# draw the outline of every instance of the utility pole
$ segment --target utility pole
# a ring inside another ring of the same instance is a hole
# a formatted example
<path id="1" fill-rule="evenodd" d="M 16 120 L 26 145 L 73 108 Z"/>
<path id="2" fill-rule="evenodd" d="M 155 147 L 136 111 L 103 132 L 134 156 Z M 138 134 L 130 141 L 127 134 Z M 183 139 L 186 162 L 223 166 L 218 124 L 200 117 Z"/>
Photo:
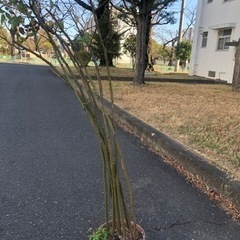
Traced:
<path id="1" fill-rule="evenodd" d="M 185 0 L 182 0 L 181 4 L 180 19 L 179 24 L 178 39 L 177 44 L 180 44 L 182 42 L 183 28 L 184 16 Z M 180 60 L 176 60 L 175 68 L 175 72 L 177 72 L 179 70 L 179 66 Z"/>

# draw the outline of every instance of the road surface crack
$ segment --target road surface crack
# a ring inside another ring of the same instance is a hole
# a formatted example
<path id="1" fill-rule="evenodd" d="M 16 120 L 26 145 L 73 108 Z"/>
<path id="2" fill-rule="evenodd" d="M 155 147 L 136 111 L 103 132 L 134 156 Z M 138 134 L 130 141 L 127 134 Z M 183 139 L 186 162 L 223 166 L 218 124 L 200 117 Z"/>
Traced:
<path id="1" fill-rule="evenodd" d="M 162 231 L 170 229 L 175 227 L 187 225 L 198 223 L 209 224 L 207 225 L 223 226 L 229 224 L 226 222 L 217 222 L 205 221 L 189 220 L 190 221 L 179 222 L 170 224 L 165 226 L 159 227 L 154 227 L 154 230 L 158 231 Z"/>

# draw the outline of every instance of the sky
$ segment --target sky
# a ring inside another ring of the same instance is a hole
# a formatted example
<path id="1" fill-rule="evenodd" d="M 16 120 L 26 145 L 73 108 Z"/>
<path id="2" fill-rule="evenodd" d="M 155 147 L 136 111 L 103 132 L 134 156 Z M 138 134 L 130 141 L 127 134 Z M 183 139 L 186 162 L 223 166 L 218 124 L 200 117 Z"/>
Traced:
<path id="1" fill-rule="evenodd" d="M 156 26 L 154 30 L 155 34 L 154 38 L 159 42 L 161 42 L 160 38 L 157 36 L 166 30 L 169 30 L 174 32 L 178 31 L 179 27 L 179 22 L 181 6 L 181 0 L 178 0 L 170 9 L 177 13 L 175 15 L 176 19 L 176 23 L 172 25 L 172 24 L 165 25 L 161 26 Z M 185 0 L 185 11 L 187 14 L 187 9 L 193 9 L 197 7 L 197 4 L 198 0 Z M 186 27 L 186 22 L 187 20 L 185 16 L 185 20 L 183 24 L 183 29 L 185 25 Z"/>
<path id="2" fill-rule="evenodd" d="M 179 23 L 179 19 L 181 7 L 181 0 L 179 0 L 174 4 L 173 8 L 172 6 L 173 11 L 177 12 L 176 16 L 177 20 L 177 22 L 174 26 L 175 29 L 177 27 L 178 30 Z M 185 0 L 185 10 L 189 9 L 193 9 L 197 7 L 197 0 Z"/>

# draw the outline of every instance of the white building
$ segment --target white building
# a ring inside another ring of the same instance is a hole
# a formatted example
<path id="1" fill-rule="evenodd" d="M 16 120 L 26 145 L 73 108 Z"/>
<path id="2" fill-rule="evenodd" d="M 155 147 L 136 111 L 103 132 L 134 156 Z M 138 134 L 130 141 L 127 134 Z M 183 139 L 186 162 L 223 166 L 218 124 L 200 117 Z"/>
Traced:
<path id="1" fill-rule="evenodd" d="M 194 75 L 217 79 L 225 80 L 229 83 L 232 82 L 234 63 L 235 47 L 226 46 L 225 42 L 236 41 L 240 38 L 240 0 L 198 0 L 197 12 L 195 29 L 190 67 L 190 75 Z"/>

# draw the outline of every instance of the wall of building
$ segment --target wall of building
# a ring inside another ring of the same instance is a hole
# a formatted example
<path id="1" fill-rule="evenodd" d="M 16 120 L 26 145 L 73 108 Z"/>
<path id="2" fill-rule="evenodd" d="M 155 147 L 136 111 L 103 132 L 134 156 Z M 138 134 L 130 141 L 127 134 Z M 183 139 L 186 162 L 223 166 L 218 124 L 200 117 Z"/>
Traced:
<path id="1" fill-rule="evenodd" d="M 232 83 L 232 78 L 234 65 L 234 61 L 235 47 L 229 47 L 229 49 L 223 50 L 217 50 L 218 38 L 218 32 L 223 29 L 232 28 L 231 41 L 235 40 L 237 41 L 240 37 L 240 20 L 239 16 L 240 2 L 239 0 L 231 0 L 227 1 L 221 0 L 212 0 L 212 2 L 208 3 L 208 0 L 199 0 L 197 8 L 196 24 L 195 28 L 192 52 L 190 67 L 190 74 L 195 75 L 225 80 L 229 83 Z M 202 47 L 203 32 L 208 32 L 207 45 L 206 47 Z M 209 77 L 209 71 L 215 72 L 215 77 Z"/>

